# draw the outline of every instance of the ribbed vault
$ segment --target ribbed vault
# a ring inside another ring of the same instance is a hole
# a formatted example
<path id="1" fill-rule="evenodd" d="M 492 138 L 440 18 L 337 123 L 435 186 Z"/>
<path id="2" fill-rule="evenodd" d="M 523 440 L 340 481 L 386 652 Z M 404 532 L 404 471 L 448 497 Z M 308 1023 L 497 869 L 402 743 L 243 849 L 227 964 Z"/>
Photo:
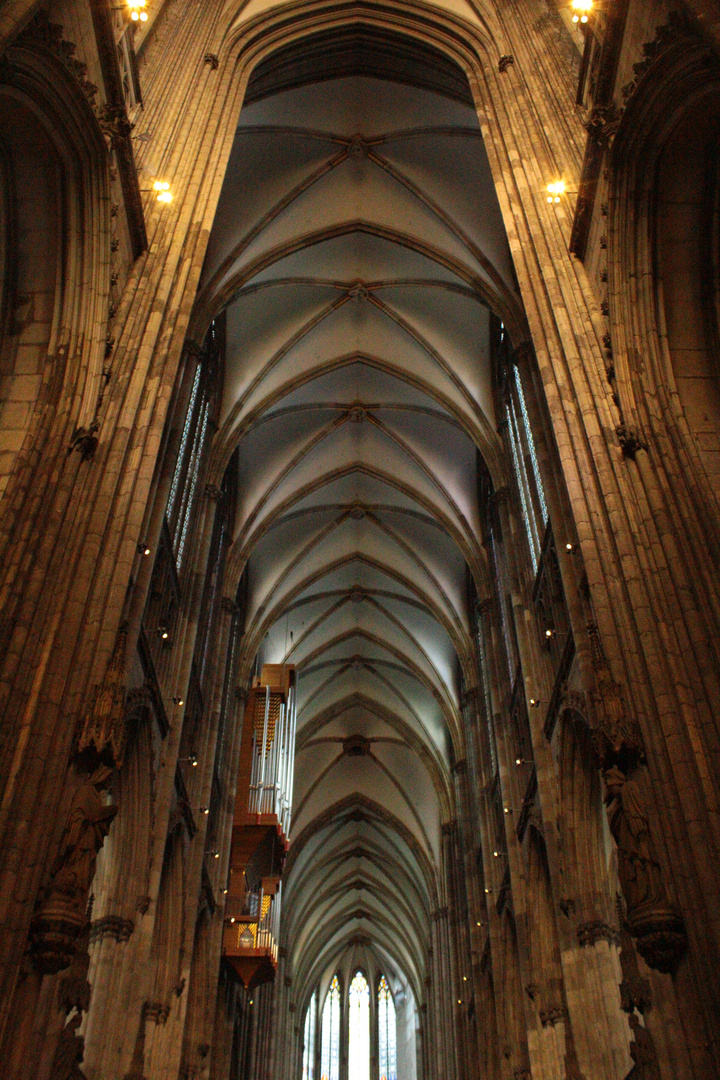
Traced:
<path id="1" fill-rule="evenodd" d="M 480 589 L 488 574 L 478 514 L 478 460 L 502 483 L 490 353 L 491 311 L 513 328 L 521 323 L 513 269 L 476 114 L 442 60 L 435 81 L 420 77 L 412 48 L 397 50 L 397 72 L 386 41 L 369 78 L 357 73 L 353 50 L 373 50 L 366 30 L 357 38 L 312 42 L 256 71 L 241 118 L 208 250 L 195 317 L 195 337 L 224 312 L 226 344 L 224 392 L 213 466 L 217 479 L 237 447 L 240 483 L 237 523 L 229 560 L 233 581 L 245 576 L 247 598 L 242 675 L 256 662 L 289 662 L 298 665 L 299 708 L 291 846 L 283 897 L 283 932 L 299 1006 L 353 950 L 370 950 L 377 966 L 407 985 L 418 1003 L 424 995 L 432 913 L 443 904 L 442 826 L 456 816 L 450 769 L 464 753 L 460 711 L 462 690 L 475 684 L 476 661 L 471 630 L 471 581 Z M 310 78 L 326 50 L 328 70 Z"/>

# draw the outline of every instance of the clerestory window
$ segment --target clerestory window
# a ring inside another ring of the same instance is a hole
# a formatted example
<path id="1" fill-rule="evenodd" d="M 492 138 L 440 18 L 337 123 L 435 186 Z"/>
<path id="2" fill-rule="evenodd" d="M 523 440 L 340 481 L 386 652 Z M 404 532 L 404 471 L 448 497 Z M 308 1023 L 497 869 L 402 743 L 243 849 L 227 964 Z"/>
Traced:
<path id="1" fill-rule="evenodd" d="M 304 1032 L 303 1067 L 302 1080 L 315 1080 L 315 1043 L 317 1019 L 317 989 L 312 996 L 306 1012 Z"/>
<path id="2" fill-rule="evenodd" d="M 327 994 L 323 1010 L 322 1029 L 321 1064 L 321 1080 L 340 1080 L 340 1029 L 341 1007 L 341 993 L 339 979 L 335 974 Z"/>
<path id="3" fill-rule="evenodd" d="M 378 989 L 378 1040 L 379 1074 L 380 1080 L 397 1080 L 396 1020 L 394 1000 L 385 976 L 381 976 Z"/>

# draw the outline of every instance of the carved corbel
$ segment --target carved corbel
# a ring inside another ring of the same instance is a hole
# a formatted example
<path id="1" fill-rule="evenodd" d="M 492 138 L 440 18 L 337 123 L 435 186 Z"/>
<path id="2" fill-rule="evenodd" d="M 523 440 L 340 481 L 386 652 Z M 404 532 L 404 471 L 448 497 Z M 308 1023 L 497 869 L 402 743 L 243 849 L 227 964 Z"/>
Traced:
<path id="1" fill-rule="evenodd" d="M 643 450 L 647 451 L 648 447 L 646 443 L 641 439 L 638 433 L 628 428 L 624 425 L 620 425 L 616 428 L 616 432 L 624 458 L 625 457 L 634 460 L 638 451 Z"/>
<path id="2" fill-rule="evenodd" d="M 556 1024 L 567 1021 L 567 1010 L 562 1006 L 552 1006 L 547 1009 L 541 1010 L 539 1016 L 542 1027 L 555 1027 Z"/>
<path id="3" fill-rule="evenodd" d="M 585 125 L 586 129 L 591 137 L 606 146 L 610 146 L 619 126 L 622 114 L 613 101 L 606 105 L 596 106 L 592 111 Z"/>
<path id="4" fill-rule="evenodd" d="M 99 125 L 109 149 L 113 149 L 130 135 L 135 125 L 128 118 L 125 108 L 120 106 L 104 105 L 96 109 L 96 113 Z"/>
<path id="5" fill-rule="evenodd" d="M 95 419 L 87 429 L 81 426 L 77 427 L 74 432 L 68 447 L 68 456 L 76 450 L 80 453 L 83 461 L 92 460 L 99 441 L 98 433 L 99 429 L 99 422 Z"/>

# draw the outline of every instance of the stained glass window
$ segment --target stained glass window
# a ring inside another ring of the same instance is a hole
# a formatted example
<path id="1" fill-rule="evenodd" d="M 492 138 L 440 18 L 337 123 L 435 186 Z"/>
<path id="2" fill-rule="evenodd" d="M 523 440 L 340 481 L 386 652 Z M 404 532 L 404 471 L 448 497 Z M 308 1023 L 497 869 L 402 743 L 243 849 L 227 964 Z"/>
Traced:
<path id="1" fill-rule="evenodd" d="M 396 1025 L 396 1018 L 393 997 L 386 979 L 382 975 L 378 989 L 378 1038 L 379 1070 L 380 1080 L 397 1080 Z"/>
<path id="2" fill-rule="evenodd" d="M 514 370 L 517 393 L 521 408 L 526 435 L 536 487 L 537 495 L 540 506 L 543 524 L 547 523 L 548 515 L 543 486 L 528 414 L 519 371 L 516 366 Z"/>
<path id="3" fill-rule="evenodd" d="M 323 1010 L 322 1027 L 321 1066 L 321 1080 L 340 1080 L 340 1063 L 339 1058 L 340 1036 L 340 1002 L 341 996 L 339 978 L 335 974 L 327 994 Z"/>
<path id="4" fill-rule="evenodd" d="M 306 1012 L 304 1035 L 303 1068 L 302 1076 L 303 1080 L 315 1080 L 315 1045 L 317 1014 L 317 989 L 313 994 Z"/>
<path id="5" fill-rule="evenodd" d="M 169 521 L 174 524 L 176 520 L 176 505 L 185 469 L 186 459 L 190 445 L 192 428 L 196 418 L 196 407 L 198 399 L 201 375 L 201 368 L 199 364 L 196 368 L 176 463 L 171 486 L 167 509 L 167 516 Z"/>
<path id="6" fill-rule="evenodd" d="M 506 410 L 514 470 L 534 569 L 537 570 L 548 514 L 542 480 L 519 370 L 514 364 L 508 390 Z"/>
<path id="7" fill-rule="evenodd" d="M 349 1080 L 370 1080 L 370 995 L 368 983 L 361 971 L 357 971 L 350 985 L 348 998 L 349 1016 L 349 1029 L 348 1074 Z"/>

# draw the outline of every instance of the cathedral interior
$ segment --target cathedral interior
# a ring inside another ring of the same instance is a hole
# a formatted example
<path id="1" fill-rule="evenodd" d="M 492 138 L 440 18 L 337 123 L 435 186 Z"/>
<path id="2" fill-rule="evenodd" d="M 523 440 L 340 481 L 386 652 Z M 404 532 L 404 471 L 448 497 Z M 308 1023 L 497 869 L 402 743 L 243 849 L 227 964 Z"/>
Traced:
<path id="1" fill-rule="evenodd" d="M 720 1052 L 720 3 L 703 0 L 0 0 L 0 1050 L 5 1080 L 718 1080 Z"/>

